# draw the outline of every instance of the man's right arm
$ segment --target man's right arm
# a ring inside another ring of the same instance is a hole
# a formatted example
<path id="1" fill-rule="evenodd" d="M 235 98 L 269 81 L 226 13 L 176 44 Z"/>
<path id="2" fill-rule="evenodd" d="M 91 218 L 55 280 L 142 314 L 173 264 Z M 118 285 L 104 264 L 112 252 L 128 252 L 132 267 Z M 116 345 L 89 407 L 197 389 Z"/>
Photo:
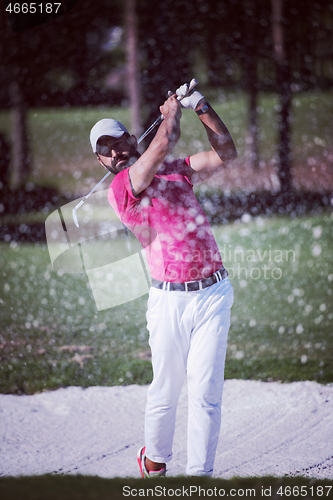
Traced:
<path id="1" fill-rule="evenodd" d="M 171 96 L 160 108 L 161 113 L 163 114 L 164 118 L 153 140 L 147 149 L 133 165 L 129 168 L 129 172 L 133 193 L 138 194 L 144 190 L 149 186 L 157 172 L 178 141 L 180 136 L 180 129 L 181 107 L 179 102 L 175 96 Z"/>

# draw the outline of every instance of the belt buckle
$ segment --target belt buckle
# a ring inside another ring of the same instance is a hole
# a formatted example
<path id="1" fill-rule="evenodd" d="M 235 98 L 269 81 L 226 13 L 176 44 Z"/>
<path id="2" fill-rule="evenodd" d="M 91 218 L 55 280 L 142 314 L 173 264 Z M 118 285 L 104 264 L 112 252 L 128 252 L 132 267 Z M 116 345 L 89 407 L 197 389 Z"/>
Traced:
<path id="1" fill-rule="evenodd" d="M 193 284 L 191 283 L 195 284 L 198 283 L 199 287 L 198 290 L 202 290 L 203 286 L 202 288 L 202 280 L 197 281 L 193 280 L 195 281 L 184 282 L 185 287 L 185 291 L 188 292 L 189 292 L 188 288 L 188 284 Z"/>

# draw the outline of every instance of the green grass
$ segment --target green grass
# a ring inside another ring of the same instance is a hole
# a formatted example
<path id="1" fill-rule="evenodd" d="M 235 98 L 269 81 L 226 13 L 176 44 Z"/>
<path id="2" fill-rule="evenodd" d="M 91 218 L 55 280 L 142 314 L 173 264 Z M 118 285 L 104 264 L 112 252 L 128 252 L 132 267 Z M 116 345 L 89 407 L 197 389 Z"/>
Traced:
<path id="1" fill-rule="evenodd" d="M 70 108 L 30 109 L 28 115 L 28 122 L 33 158 L 33 171 L 30 180 L 37 184 L 51 184 L 64 191 L 74 192 L 76 189 L 85 192 L 100 178 L 103 171 L 91 151 L 89 140 L 90 129 L 95 122 L 104 117 L 110 116 L 121 121 L 130 129 L 128 109 L 119 107 L 101 108 Z M 330 91 L 294 94 L 292 103 L 293 157 L 296 163 L 301 162 L 307 164 L 308 159 L 313 157 L 327 163 L 327 157 L 333 147 L 332 132 L 333 97 Z M 231 92 L 220 89 L 215 91 L 207 90 L 207 96 L 213 106 L 229 128 L 241 158 L 245 154 L 248 119 L 248 95 L 242 91 Z M 276 94 L 258 93 L 258 108 L 260 131 L 260 160 L 267 163 L 276 156 L 278 103 Z M 209 147 L 205 132 L 196 115 L 184 109 L 181 125 L 182 129 L 182 136 L 174 151 L 175 156 L 184 157 Z M 9 134 L 11 123 L 9 111 L 1 111 L 0 116 L 0 130 Z"/>
<path id="2" fill-rule="evenodd" d="M 290 381 L 299 380 L 315 380 L 322 383 L 333 382 L 333 323 L 332 300 L 333 278 L 332 237 L 332 215 L 328 213 L 319 216 L 290 219 L 285 217 L 263 218 L 213 228 L 226 266 L 229 270 L 235 294 L 227 353 L 226 378 L 237 378 Z M 123 305 L 98 312 L 96 308 L 86 274 L 67 274 L 52 269 L 46 244 L 8 244 L 2 243 L 0 247 L 0 311 L 1 316 L 0 351 L 0 392 L 22 394 L 72 385 L 88 386 L 93 385 L 145 384 L 150 382 L 152 376 L 145 316 L 147 296 Z"/>
<path id="3" fill-rule="evenodd" d="M 224 264 L 230 271 L 235 290 L 235 304 L 232 311 L 232 326 L 229 340 L 227 376 L 234 377 L 289 381 L 310 379 L 325 382 L 333 382 L 333 366 L 331 359 L 333 344 L 333 314 L 332 310 L 333 260 L 331 251 L 332 241 L 332 216 L 319 216 L 319 217 L 289 220 L 285 218 L 266 219 L 258 218 L 249 225 L 237 224 L 216 230 L 216 235 L 224 260 Z"/>
<path id="4" fill-rule="evenodd" d="M 273 498 L 286 499 L 295 498 L 299 496 L 305 498 L 332 498 L 332 481 L 296 477 L 288 478 L 265 477 L 261 478 L 235 478 L 228 480 L 208 478 L 198 478 L 180 477 L 156 479 L 147 480 L 127 478 L 129 479 L 106 479 L 88 476 L 71 476 L 46 475 L 37 477 L 0 478 L 0 492 L 2 500 L 56 500 L 60 499 L 65 500 L 103 500 L 110 499 L 114 500 L 137 497 L 164 498 L 179 497 L 183 498 L 187 496 L 196 499 L 209 496 L 214 497 L 255 498 Z"/>
<path id="5" fill-rule="evenodd" d="M 28 225 L 35 224 L 41 224 L 45 222 L 49 214 L 44 211 L 27 212 L 22 214 L 1 214 L 0 222 L 2 226 L 9 225 L 24 224 Z"/>

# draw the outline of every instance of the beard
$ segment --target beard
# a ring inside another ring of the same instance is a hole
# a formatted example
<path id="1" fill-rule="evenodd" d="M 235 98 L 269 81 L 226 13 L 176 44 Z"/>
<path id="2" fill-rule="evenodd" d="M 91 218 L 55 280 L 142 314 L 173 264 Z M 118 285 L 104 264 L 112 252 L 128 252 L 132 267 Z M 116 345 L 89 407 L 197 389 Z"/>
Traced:
<path id="1" fill-rule="evenodd" d="M 103 163 L 103 164 L 107 169 L 108 170 L 115 175 L 124 170 L 128 168 L 134 164 L 140 156 L 139 152 L 134 148 L 127 154 L 128 153 L 121 154 L 117 157 L 117 161 L 115 165 L 111 166 L 107 165 Z"/>

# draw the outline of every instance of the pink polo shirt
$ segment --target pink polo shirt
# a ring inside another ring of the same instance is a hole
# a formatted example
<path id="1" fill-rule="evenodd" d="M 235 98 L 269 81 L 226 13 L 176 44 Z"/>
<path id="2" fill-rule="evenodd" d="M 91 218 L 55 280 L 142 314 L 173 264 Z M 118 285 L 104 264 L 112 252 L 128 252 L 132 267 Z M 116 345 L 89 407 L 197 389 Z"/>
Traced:
<path id="1" fill-rule="evenodd" d="M 129 169 L 124 170 L 115 176 L 110 186 L 108 198 L 110 203 L 122 221 L 133 233 L 139 240 L 145 251 L 152 278 L 163 281 L 176 282 L 182 282 L 198 280 L 209 276 L 222 267 L 221 256 L 207 218 L 196 198 L 193 191 L 193 187 L 186 172 L 186 163 L 189 164 L 189 159 L 164 163 L 147 189 L 140 193 L 139 197 L 135 197 L 132 192 L 129 176 Z"/>

